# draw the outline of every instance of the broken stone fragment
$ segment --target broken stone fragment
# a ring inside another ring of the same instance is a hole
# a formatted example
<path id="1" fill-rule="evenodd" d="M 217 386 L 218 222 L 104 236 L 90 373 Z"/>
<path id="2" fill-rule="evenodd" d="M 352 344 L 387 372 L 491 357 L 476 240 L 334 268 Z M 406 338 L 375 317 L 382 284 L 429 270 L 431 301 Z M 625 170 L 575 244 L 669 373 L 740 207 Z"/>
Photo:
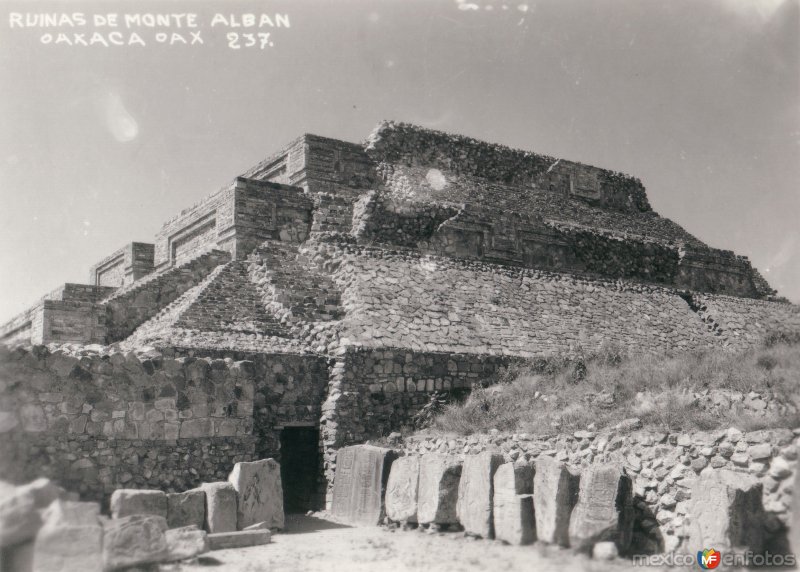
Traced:
<path id="1" fill-rule="evenodd" d="M 104 521 L 103 552 L 104 569 L 113 570 L 144 564 L 162 562 L 168 555 L 168 551 L 166 539 L 167 523 L 163 516 L 143 515 L 133 515 Z"/>
<path id="2" fill-rule="evenodd" d="M 569 546 L 569 527 L 570 517 L 578 498 L 580 480 L 578 475 L 572 473 L 565 464 L 547 456 L 540 456 L 535 463 L 535 475 L 533 481 L 534 512 L 537 538 L 543 542 L 565 546 Z"/>
<path id="3" fill-rule="evenodd" d="M 167 493 L 167 500 L 168 512 L 167 519 L 169 528 L 177 528 L 195 525 L 199 527 L 203 527 L 205 519 L 205 504 L 206 500 L 204 491 L 199 489 L 193 489 L 182 493 Z"/>
<path id="4" fill-rule="evenodd" d="M 760 551 L 763 545 L 765 516 L 762 500 L 762 484 L 753 476 L 746 474 L 723 469 L 717 470 L 710 469 L 703 472 L 696 480 L 692 489 L 689 510 L 691 516 L 690 535 L 690 546 L 700 546 L 713 547 L 723 552 L 734 549 Z"/>
<path id="5" fill-rule="evenodd" d="M 392 463 L 385 496 L 386 514 L 389 519 L 396 522 L 413 523 L 417 522 L 419 471 L 419 456 L 408 456 L 399 458 Z"/>
<path id="6" fill-rule="evenodd" d="M 117 489 L 112 494 L 110 501 L 110 509 L 112 518 L 120 518 L 133 515 L 147 515 L 160 516 L 166 519 L 168 513 L 167 506 L 168 506 L 166 494 L 159 490 Z"/>
<path id="7" fill-rule="evenodd" d="M 213 483 L 204 483 L 198 488 L 205 493 L 206 504 L 205 509 L 205 530 L 210 533 L 231 532 L 237 530 L 237 495 L 236 490 L 230 482 L 215 482 Z"/>
<path id="8" fill-rule="evenodd" d="M 589 550 L 598 542 L 610 541 L 615 543 L 620 553 L 625 554 L 631 542 L 634 514 L 632 500 L 632 485 L 631 480 L 618 465 L 590 465 L 581 476 L 578 500 L 570 518 L 569 535 L 571 546 L 580 550 Z"/>
<path id="9" fill-rule="evenodd" d="M 231 548 L 236 548 L 260 545 L 269 543 L 271 538 L 271 531 L 264 529 L 258 529 L 254 530 L 247 530 L 222 533 L 208 534 L 208 541 L 210 550 L 217 550 Z"/>
<path id="10" fill-rule="evenodd" d="M 56 499 L 43 512 L 43 525 L 36 535 L 33 548 L 32 563 L 32 572 L 69 572 L 74 571 L 99 572 L 103 571 L 103 529 L 99 517 L 100 506 L 96 503 L 67 501 Z"/>
<path id="11" fill-rule="evenodd" d="M 503 462 L 503 456 L 498 453 L 486 451 L 475 455 L 466 457 L 463 466 L 458 495 L 457 512 L 459 521 L 467 533 L 484 538 L 494 538 L 493 515 L 493 480 L 496 470 Z"/>
<path id="12" fill-rule="evenodd" d="M 535 539 L 533 500 L 532 496 L 534 471 L 532 466 L 525 463 L 505 463 L 498 468 L 494 476 L 493 511 L 495 538 L 513 545 L 523 545 L 532 543 Z"/>
<path id="13" fill-rule="evenodd" d="M 440 524 L 445 525 L 458 524 L 457 507 L 459 485 L 463 462 L 456 457 L 442 454 L 426 454 L 420 458 L 420 471 L 418 491 L 418 504 L 417 519 L 420 524 Z"/>
<path id="14" fill-rule="evenodd" d="M 236 463 L 228 479 L 237 492 L 237 528 L 240 530 L 258 522 L 267 522 L 269 528 L 283 529 L 284 525 L 283 494 L 280 470 L 280 466 L 273 458 L 251 462 L 242 462 Z"/>
<path id="15" fill-rule="evenodd" d="M 0 500 L 0 547 L 9 546 L 27 541 L 34 537 L 41 525 L 41 519 L 37 509 L 34 495 L 31 491 L 17 490 L 6 491 L 6 496 Z"/>
<path id="16" fill-rule="evenodd" d="M 165 558 L 166 561 L 173 561 L 191 558 L 208 551 L 209 549 L 207 537 L 207 533 L 194 525 L 166 530 L 165 536 L 168 550 L 168 554 Z"/>

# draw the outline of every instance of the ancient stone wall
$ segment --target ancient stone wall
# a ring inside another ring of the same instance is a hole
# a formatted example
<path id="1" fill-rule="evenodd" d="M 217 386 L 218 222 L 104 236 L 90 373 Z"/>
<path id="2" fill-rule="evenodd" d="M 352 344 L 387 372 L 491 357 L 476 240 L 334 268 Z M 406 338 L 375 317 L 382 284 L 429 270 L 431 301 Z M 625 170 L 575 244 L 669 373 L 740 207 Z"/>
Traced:
<path id="1" fill-rule="evenodd" d="M 368 155 L 378 163 L 385 162 L 442 169 L 526 189 L 543 189 L 616 210 L 645 212 L 650 210 L 644 187 L 638 179 L 618 173 L 565 160 L 479 141 L 468 137 L 433 131 L 402 123 L 382 122 L 369 137 L 365 147 Z"/>
<path id="2" fill-rule="evenodd" d="M 89 274 L 89 283 L 94 285 L 118 287 L 129 284 L 145 276 L 153 271 L 154 261 L 154 244 L 133 242 L 118 250 L 103 259 L 92 267 Z"/>

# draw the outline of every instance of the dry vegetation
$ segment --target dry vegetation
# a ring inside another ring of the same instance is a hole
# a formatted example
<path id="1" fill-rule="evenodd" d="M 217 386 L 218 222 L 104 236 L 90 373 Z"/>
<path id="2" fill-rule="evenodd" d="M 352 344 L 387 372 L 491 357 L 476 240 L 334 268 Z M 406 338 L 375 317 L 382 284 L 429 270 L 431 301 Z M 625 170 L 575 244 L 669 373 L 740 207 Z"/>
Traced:
<path id="1" fill-rule="evenodd" d="M 800 403 L 800 345 L 797 338 L 772 334 L 761 347 L 744 352 L 710 351 L 668 356 L 627 356 L 616 348 L 606 348 L 594 355 L 576 360 L 515 365 L 502 372 L 492 385 L 477 387 L 462 401 L 439 406 L 427 425 L 435 432 L 462 434 L 483 433 L 493 429 L 505 432 L 522 432 L 539 435 L 612 426 L 625 419 L 639 418 L 645 427 L 665 431 L 717 428 L 735 426 L 742 430 L 800 426 L 800 415 L 758 414 L 746 411 L 740 402 L 711 411 L 695 394 L 714 389 L 725 389 L 746 394 L 752 391 L 772 395 L 780 403 Z"/>

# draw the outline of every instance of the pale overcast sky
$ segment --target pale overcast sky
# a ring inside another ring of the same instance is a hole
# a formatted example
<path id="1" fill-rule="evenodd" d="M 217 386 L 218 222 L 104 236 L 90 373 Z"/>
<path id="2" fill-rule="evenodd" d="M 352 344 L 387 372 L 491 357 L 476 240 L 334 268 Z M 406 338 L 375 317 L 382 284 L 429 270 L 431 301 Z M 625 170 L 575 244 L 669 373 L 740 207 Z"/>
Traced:
<path id="1" fill-rule="evenodd" d="M 631 173 L 643 180 L 654 208 L 709 244 L 747 255 L 780 293 L 800 302 L 800 37 L 798 0 L 553 0 L 457 2 L 453 0 L 343 0 L 155 2 L 12 2 L 0 1 L 0 229 L 0 321 L 10 317 L 63 282 L 86 282 L 90 265 L 131 240 L 150 242 L 164 221 L 205 196 L 304 131 L 360 142 L 381 118 L 400 120 Z M 10 12 L 124 13 L 196 12 L 203 27 L 204 45 L 104 47 L 41 43 L 47 28 L 8 29 Z M 268 29 L 273 47 L 228 49 L 222 28 L 208 29 L 214 12 L 288 14 L 291 28 Z"/>

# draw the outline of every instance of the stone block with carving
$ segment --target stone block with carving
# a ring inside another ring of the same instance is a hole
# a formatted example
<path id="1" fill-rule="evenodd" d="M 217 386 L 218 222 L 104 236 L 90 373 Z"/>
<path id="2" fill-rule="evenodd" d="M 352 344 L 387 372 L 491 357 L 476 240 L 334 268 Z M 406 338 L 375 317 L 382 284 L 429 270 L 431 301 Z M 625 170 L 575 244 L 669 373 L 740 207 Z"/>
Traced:
<path id="1" fill-rule="evenodd" d="M 496 539 L 515 545 L 523 545 L 532 543 L 535 539 L 535 528 L 533 502 L 533 479 L 534 471 L 533 466 L 526 463 L 505 463 L 498 468 L 494 476 L 493 509 L 494 526 Z"/>
<path id="2" fill-rule="evenodd" d="M 191 558 L 208 551 L 209 547 L 207 538 L 207 534 L 204 530 L 200 530 L 197 526 L 191 525 L 167 530 L 165 536 L 168 550 L 168 554 L 165 558 L 166 561 L 173 561 Z"/>
<path id="3" fill-rule="evenodd" d="M 466 457 L 464 461 L 458 492 L 457 513 L 459 521 L 467 533 L 484 538 L 494 538 L 493 513 L 493 480 L 495 472 L 503 462 L 503 456 L 498 453 L 486 451 L 479 454 Z"/>
<path id="4" fill-rule="evenodd" d="M 579 476 L 571 472 L 565 464 L 547 456 L 540 456 L 535 463 L 535 473 L 533 481 L 533 488 L 534 510 L 537 538 L 542 542 L 564 546 L 569 546 L 569 524 L 572 511 L 577 502 L 579 489 Z"/>
<path id="5" fill-rule="evenodd" d="M 118 489 L 112 493 L 110 501 L 110 511 L 113 518 L 120 518 L 133 515 L 149 515 L 160 516 L 166 519 L 168 511 L 167 495 L 162 491 L 158 490 Z"/>
<path id="6" fill-rule="evenodd" d="M 397 459 L 392 463 L 389 478 L 387 484 L 385 499 L 386 513 L 389 519 L 396 522 L 417 522 L 419 473 L 420 463 L 418 456 L 408 456 Z"/>
<path id="7" fill-rule="evenodd" d="M 333 491 L 332 512 L 335 517 L 349 524 L 360 525 L 378 525 L 385 515 L 384 502 L 384 495 L 391 465 L 396 456 L 394 450 L 368 445 L 357 445 L 341 448 L 337 453 Z"/>
<path id="8" fill-rule="evenodd" d="M 591 550 L 595 543 L 609 541 L 614 542 L 621 554 L 626 553 L 631 541 L 634 516 L 632 500 L 632 482 L 621 467 L 611 464 L 589 466 L 581 475 L 578 501 L 572 513 L 569 528 L 570 545 L 580 550 Z"/>
<path id="9" fill-rule="evenodd" d="M 462 471 L 463 462 L 455 456 L 434 453 L 423 455 L 420 459 L 420 471 L 418 493 L 418 510 L 417 519 L 420 524 L 438 524 L 447 525 L 458 524 L 457 508 L 459 484 Z"/>
<path id="10" fill-rule="evenodd" d="M 250 462 L 242 462 L 236 463 L 228 479 L 237 491 L 237 529 L 241 530 L 251 525 L 262 521 L 268 523 L 269 528 L 283 528 L 284 524 L 283 495 L 280 466 L 273 458 Z"/>
<path id="11" fill-rule="evenodd" d="M 724 469 L 718 470 L 709 469 L 703 472 L 694 482 L 689 506 L 690 526 L 690 546 L 709 547 L 725 552 L 733 549 L 759 551 L 763 548 L 765 515 L 762 499 L 763 486 L 754 476 Z"/>

